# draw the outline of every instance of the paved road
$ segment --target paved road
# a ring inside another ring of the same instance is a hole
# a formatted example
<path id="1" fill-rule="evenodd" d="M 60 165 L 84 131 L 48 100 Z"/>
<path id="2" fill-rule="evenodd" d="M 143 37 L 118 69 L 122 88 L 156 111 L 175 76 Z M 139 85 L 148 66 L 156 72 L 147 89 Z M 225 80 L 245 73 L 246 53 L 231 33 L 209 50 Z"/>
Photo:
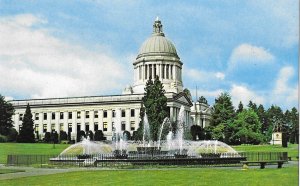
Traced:
<path id="1" fill-rule="evenodd" d="M 68 172 L 80 171 L 84 171 L 88 170 L 90 171 L 95 170 L 93 171 L 104 170 L 127 170 L 125 169 L 120 169 L 102 168 L 96 167 L 98 168 L 91 167 L 93 168 L 85 168 L 81 167 L 75 168 L 64 168 L 66 169 L 58 168 L 42 168 L 24 167 L 8 166 L 0 165 L 0 169 L 11 169 L 24 170 L 24 172 L 10 173 L 4 174 L 0 174 L 0 180 L 11 179 L 33 176 L 45 175 L 61 173 Z M 298 161 L 289 161 L 288 163 L 283 165 L 283 167 L 296 166 L 300 165 Z M 180 167 L 176 168 L 150 168 L 146 170 L 155 170 L 155 169 L 159 170 L 168 169 L 174 170 L 172 169 L 198 169 L 196 168 L 185 168 Z M 210 168 L 223 169 L 242 169 L 241 166 L 237 166 L 233 167 L 212 167 Z M 277 168 L 277 165 L 266 165 L 266 169 L 271 168 Z M 249 166 L 250 169 L 254 168 L 259 169 L 259 166 Z M 144 170 L 146 169 L 127 169 L 133 171 L 140 170 Z M 204 166 L 203 168 L 208 168 Z"/>

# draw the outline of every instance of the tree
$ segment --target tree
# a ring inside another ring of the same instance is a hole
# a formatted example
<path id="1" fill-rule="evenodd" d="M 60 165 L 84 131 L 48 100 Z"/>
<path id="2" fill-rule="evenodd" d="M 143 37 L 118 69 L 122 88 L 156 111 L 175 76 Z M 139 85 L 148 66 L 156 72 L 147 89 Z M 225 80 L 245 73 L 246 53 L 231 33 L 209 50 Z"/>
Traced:
<path id="1" fill-rule="evenodd" d="M 238 107 L 237 111 L 236 109 L 236 114 L 238 114 L 242 112 L 243 110 L 243 105 L 241 101 L 240 100 Z"/>
<path id="2" fill-rule="evenodd" d="M 288 126 L 289 140 L 292 144 L 293 143 L 299 144 L 299 114 L 296 108 L 294 106 L 291 111 L 287 110 L 285 114 L 285 124 L 286 122 Z"/>
<path id="3" fill-rule="evenodd" d="M 204 96 L 200 96 L 198 100 L 199 103 L 208 104 L 208 103 L 205 97 Z"/>
<path id="4" fill-rule="evenodd" d="M 104 134 L 103 134 L 102 130 L 97 130 L 96 132 L 95 130 L 94 140 L 97 141 L 105 140 Z"/>
<path id="5" fill-rule="evenodd" d="M 256 113 L 253 109 L 249 108 L 251 109 L 246 109 L 237 115 L 237 118 L 230 125 L 231 134 L 229 139 L 229 143 L 232 144 L 258 144 L 262 142 L 263 138 L 262 134 L 260 133 L 261 131 L 261 124 L 258 117 Z"/>
<path id="6" fill-rule="evenodd" d="M 58 136 L 60 136 L 60 140 L 67 140 L 68 138 L 67 133 L 64 131 L 60 131 L 60 135 Z"/>
<path id="7" fill-rule="evenodd" d="M 4 97 L 5 96 L 0 95 L 0 135 L 4 135 L 5 136 L 9 135 L 9 132 L 12 127 L 13 129 L 13 124 L 12 117 L 14 113 L 14 109 L 11 103 L 7 102 Z"/>
<path id="8" fill-rule="evenodd" d="M 79 142 L 83 139 L 81 138 L 86 138 L 86 135 L 84 131 L 83 130 L 79 130 L 81 131 L 77 132 L 77 137 L 76 141 Z"/>
<path id="9" fill-rule="evenodd" d="M 26 110 L 23 118 L 22 125 L 21 130 L 20 128 L 20 133 L 18 137 L 18 142 L 28 143 L 32 143 L 35 142 L 34 133 L 34 127 L 33 129 L 34 123 L 32 117 L 31 109 L 30 108 L 29 104 L 27 104 Z"/>
<path id="10" fill-rule="evenodd" d="M 272 136 L 273 128 L 279 125 L 283 125 L 284 121 L 284 115 L 281 108 L 278 106 L 276 106 L 272 105 L 267 111 L 267 117 L 269 122 L 268 127 L 266 134 L 266 141 L 270 141 Z"/>
<path id="11" fill-rule="evenodd" d="M 227 142 L 230 134 L 229 127 L 228 129 L 229 124 L 233 122 L 235 115 L 235 111 L 233 106 L 232 103 L 230 95 L 227 93 L 221 93 L 221 95 L 216 99 L 215 100 L 215 104 L 213 105 L 211 121 L 212 131 L 212 136 L 214 139 L 223 141 Z"/>
<path id="12" fill-rule="evenodd" d="M 269 126 L 269 122 L 266 111 L 265 110 L 262 104 L 260 104 L 256 112 L 262 125 L 261 130 L 261 132 L 263 135 L 267 133 Z"/>
<path id="13" fill-rule="evenodd" d="M 256 113 L 257 109 L 257 105 L 250 100 L 248 106 L 248 108 L 250 108 L 254 110 Z"/>
<path id="14" fill-rule="evenodd" d="M 154 82 L 150 79 L 147 81 L 145 89 L 145 94 L 143 98 L 142 97 L 142 102 L 145 107 L 145 110 L 147 114 L 149 123 L 151 139 L 154 141 L 157 141 L 159 136 L 159 130 L 164 119 L 168 116 L 167 107 L 167 97 L 163 94 L 165 94 L 165 91 L 161 82 L 160 81 L 158 76 L 156 76 L 154 80 Z"/>

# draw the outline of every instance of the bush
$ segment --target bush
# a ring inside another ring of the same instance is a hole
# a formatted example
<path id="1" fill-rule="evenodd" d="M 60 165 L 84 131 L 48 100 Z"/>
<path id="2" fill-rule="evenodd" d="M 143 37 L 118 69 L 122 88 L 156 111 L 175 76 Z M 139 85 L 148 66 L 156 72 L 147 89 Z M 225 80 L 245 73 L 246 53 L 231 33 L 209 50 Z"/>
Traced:
<path id="1" fill-rule="evenodd" d="M 132 139 L 131 138 L 131 136 L 130 132 L 125 130 L 123 133 L 123 139 L 128 140 Z"/>
<path id="2" fill-rule="evenodd" d="M 105 140 L 104 134 L 103 134 L 102 130 L 97 130 L 95 133 L 94 137 L 94 141 L 98 141 Z"/>
<path id="3" fill-rule="evenodd" d="M 54 143 L 58 143 L 58 133 L 56 131 L 52 131 L 51 136 L 51 142 Z"/>
<path id="4" fill-rule="evenodd" d="M 75 141 L 80 142 L 83 137 L 85 138 L 86 136 L 84 131 L 82 130 L 78 132 L 77 135 L 77 140 Z"/>
<path id="5" fill-rule="evenodd" d="M 67 133 L 64 131 L 60 131 L 60 140 L 67 140 L 68 138 Z"/>
<path id="6" fill-rule="evenodd" d="M 11 142 L 15 142 L 17 140 L 18 132 L 17 133 L 16 129 L 12 128 L 9 130 L 9 133 L 7 137 L 8 141 Z"/>
<path id="7" fill-rule="evenodd" d="M 8 140 L 7 136 L 1 135 L 0 136 L 0 143 L 3 143 L 8 141 Z"/>
<path id="8" fill-rule="evenodd" d="M 91 130 L 87 132 L 87 136 L 88 136 L 90 140 L 94 140 L 94 135 L 92 131 Z"/>
<path id="9" fill-rule="evenodd" d="M 51 133 L 50 132 L 46 132 L 44 138 L 44 142 L 49 143 L 51 140 Z"/>

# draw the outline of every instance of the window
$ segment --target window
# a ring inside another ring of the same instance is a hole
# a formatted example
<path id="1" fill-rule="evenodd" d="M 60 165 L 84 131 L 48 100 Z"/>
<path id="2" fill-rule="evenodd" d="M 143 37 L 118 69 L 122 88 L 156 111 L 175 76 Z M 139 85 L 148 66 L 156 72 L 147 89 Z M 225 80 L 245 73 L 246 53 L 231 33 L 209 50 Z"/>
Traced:
<path id="1" fill-rule="evenodd" d="M 39 120 L 39 113 L 35 113 L 35 120 Z"/>
<path id="2" fill-rule="evenodd" d="M 55 120 L 55 113 L 53 111 L 52 116 L 52 120 Z"/>
<path id="3" fill-rule="evenodd" d="M 115 131 L 115 124 L 116 123 L 112 122 L 112 131 Z"/>
<path id="4" fill-rule="evenodd" d="M 39 125 L 37 124 L 35 124 L 34 132 L 35 131 L 37 133 L 39 129 L 38 130 Z"/>
<path id="5" fill-rule="evenodd" d="M 43 133 L 47 132 L 47 124 L 43 124 Z"/>
<path id="6" fill-rule="evenodd" d="M 68 123 L 68 132 L 72 132 L 72 123 Z"/>
<path id="7" fill-rule="evenodd" d="M 115 110 L 112 110 L 112 116 L 113 118 L 117 115 L 116 114 Z"/>
<path id="8" fill-rule="evenodd" d="M 55 131 L 55 124 L 51 124 L 51 130 L 52 132 Z"/>
<path id="9" fill-rule="evenodd" d="M 62 123 L 60 123 L 60 131 L 64 131 L 64 124 Z"/>
<path id="10" fill-rule="evenodd" d="M 133 109 L 131 109 L 131 117 L 135 117 L 135 110 Z"/>
<path id="11" fill-rule="evenodd" d="M 122 121 L 121 124 L 121 129 L 122 131 L 126 130 L 126 125 L 125 121 Z"/>
<path id="12" fill-rule="evenodd" d="M 170 65 L 170 79 L 174 78 L 173 77 L 173 67 L 174 66 Z"/>
<path id="13" fill-rule="evenodd" d="M 94 118 L 98 118 L 98 111 L 94 111 Z"/>
<path id="14" fill-rule="evenodd" d="M 44 113 L 43 115 L 43 119 L 46 120 L 47 120 L 47 113 Z"/>
<path id="15" fill-rule="evenodd" d="M 104 110 L 103 113 L 103 117 L 106 118 L 107 118 L 107 110 Z"/>
<path id="16" fill-rule="evenodd" d="M 81 117 L 81 111 L 78 111 L 77 114 L 77 119 L 80 119 Z"/>
<path id="17" fill-rule="evenodd" d="M 72 112 L 68 112 L 68 119 L 72 119 Z"/>
<path id="18" fill-rule="evenodd" d="M 107 131 L 107 122 L 103 122 L 103 131 Z"/>
<path id="19" fill-rule="evenodd" d="M 98 122 L 95 122 L 94 125 L 94 131 L 97 131 L 98 129 Z"/>
<path id="20" fill-rule="evenodd" d="M 87 123 L 89 122 L 85 123 L 85 130 L 86 132 L 89 131 L 89 123 Z"/>
<path id="21" fill-rule="evenodd" d="M 130 124 L 131 131 L 134 131 L 135 129 L 135 122 L 133 121 L 131 121 Z"/>
<path id="22" fill-rule="evenodd" d="M 164 68 L 165 70 L 165 65 L 162 65 L 162 73 L 163 71 L 162 75 L 162 79 L 166 78 L 165 77 Z"/>
<path id="23" fill-rule="evenodd" d="M 147 69 L 148 71 L 147 66 L 146 64 L 145 67 L 145 78 L 146 80 L 148 76 L 147 75 Z"/>
<path id="24" fill-rule="evenodd" d="M 149 68 L 149 75 L 150 79 L 154 78 L 152 76 L 152 65 L 150 63 Z"/>
<path id="25" fill-rule="evenodd" d="M 122 110 L 122 117 L 125 117 L 125 110 Z"/>
<path id="26" fill-rule="evenodd" d="M 86 111 L 85 114 L 85 118 L 89 118 L 89 111 Z"/>
<path id="27" fill-rule="evenodd" d="M 19 114 L 19 120 L 22 121 L 23 119 L 23 114 Z"/>
<path id="28" fill-rule="evenodd" d="M 81 124 L 79 123 L 77 123 L 77 134 L 81 129 Z"/>
<path id="29" fill-rule="evenodd" d="M 64 113 L 62 112 L 60 112 L 60 119 L 63 119 L 64 117 Z"/>

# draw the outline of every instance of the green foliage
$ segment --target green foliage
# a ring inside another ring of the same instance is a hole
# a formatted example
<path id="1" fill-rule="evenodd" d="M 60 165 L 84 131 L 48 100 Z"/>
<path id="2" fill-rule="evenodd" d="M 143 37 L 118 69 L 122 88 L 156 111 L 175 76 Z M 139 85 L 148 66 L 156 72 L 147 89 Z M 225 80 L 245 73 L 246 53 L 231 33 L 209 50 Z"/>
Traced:
<path id="1" fill-rule="evenodd" d="M 9 134 L 7 136 L 9 142 L 15 142 L 17 139 L 18 133 L 15 128 L 11 128 L 9 131 Z"/>
<path id="2" fill-rule="evenodd" d="M 159 79 L 157 75 L 154 80 L 154 82 L 150 79 L 147 81 L 145 89 L 145 94 L 143 98 L 142 97 L 142 102 L 145 107 L 145 110 L 147 114 L 149 123 L 151 139 L 154 141 L 158 141 L 159 130 L 164 119 L 168 116 L 167 107 L 167 99 L 165 95 L 165 91 L 162 84 Z"/>
<path id="3" fill-rule="evenodd" d="M 33 143 L 35 142 L 34 133 L 34 127 L 33 129 L 34 123 L 32 117 L 31 109 L 30 108 L 29 104 L 27 104 L 26 110 L 24 115 L 22 123 L 22 127 L 20 131 L 20 133 L 17 140 L 18 142 L 27 143 Z"/>
<path id="4" fill-rule="evenodd" d="M 236 114 L 238 114 L 242 112 L 243 110 L 243 105 L 241 101 L 240 100 L 238 107 L 237 111 L 236 109 Z"/>
<path id="5" fill-rule="evenodd" d="M 215 104 L 213 106 L 211 125 L 213 129 L 212 130 L 212 135 L 213 139 L 219 140 L 223 141 L 228 142 L 229 136 L 229 132 L 228 125 L 233 122 L 233 121 L 235 117 L 235 111 L 233 106 L 232 103 L 230 95 L 227 93 L 223 93 L 215 100 Z"/>
<path id="6" fill-rule="evenodd" d="M 0 143 L 8 142 L 8 140 L 7 136 L 1 135 L 0 136 Z"/>
<path id="7" fill-rule="evenodd" d="M 261 131 L 261 124 L 257 115 L 253 109 L 245 109 L 240 113 L 239 113 L 236 119 L 230 124 L 230 128 L 231 134 L 229 139 L 229 143 L 232 144 L 258 144 L 262 142 L 263 138 L 262 134 L 260 133 Z"/>
<path id="8" fill-rule="evenodd" d="M 66 132 L 64 131 L 60 131 L 60 140 L 67 140 L 68 137 Z"/>
<path id="9" fill-rule="evenodd" d="M 192 140 L 198 140 L 196 139 L 203 140 L 205 139 L 204 132 L 203 128 L 201 126 L 197 125 L 192 125 L 191 128 L 191 132 L 190 132 L 192 136 Z"/>
<path id="10" fill-rule="evenodd" d="M 5 96 L 0 95 L 0 135 L 8 135 L 10 130 L 13 126 L 12 116 L 14 113 L 14 109 L 11 103 L 7 102 L 4 97 Z"/>
<path id="11" fill-rule="evenodd" d="M 51 142 L 51 133 L 50 132 L 46 132 L 44 136 L 44 142 L 49 143 Z"/>
<path id="12" fill-rule="evenodd" d="M 104 134 L 103 134 L 102 130 L 97 130 L 96 132 L 95 130 L 94 140 L 97 141 L 105 140 Z"/>
<path id="13" fill-rule="evenodd" d="M 126 140 L 130 140 L 131 139 L 131 135 L 129 131 L 125 130 L 123 133 L 123 138 L 126 138 Z"/>
<path id="14" fill-rule="evenodd" d="M 198 99 L 198 101 L 199 103 L 208 104 L 208 103 L 205 97 L 204 96 L 200 96 Z"/>
<path id="15" fill-rule="evenodd" d="M 58 133 L 56 131 L 52 131 L 51 134 L 51 143 L 56 143 L 54 144 L 58 143 Z"/>
<path id="16" fill-rule="evenodd" d="M 83 130 L 79 130 L 81 131 L 77 132 L 77 137 L 76 141 L 79 142 L 83 139 L 81 138 L 85 138 L 86 136 L 85 132 Z"/>
<path id="17" fill-rule="evenodd" d="M 86 135 L 87 136 L 88 136 L 90 140 L 94 140 L 94 133 L 90 130 L 89 130 Z"/>
<path id="18" fill-rule="evenodd" d="M 285 122 L 287 125 L 289 136 L 289 140 L 291 143 L 295 143 L 299 144 L 299 114 L 296 108 L 294 106 L 291 111 L 287 110 L 285 114 Z"/>

